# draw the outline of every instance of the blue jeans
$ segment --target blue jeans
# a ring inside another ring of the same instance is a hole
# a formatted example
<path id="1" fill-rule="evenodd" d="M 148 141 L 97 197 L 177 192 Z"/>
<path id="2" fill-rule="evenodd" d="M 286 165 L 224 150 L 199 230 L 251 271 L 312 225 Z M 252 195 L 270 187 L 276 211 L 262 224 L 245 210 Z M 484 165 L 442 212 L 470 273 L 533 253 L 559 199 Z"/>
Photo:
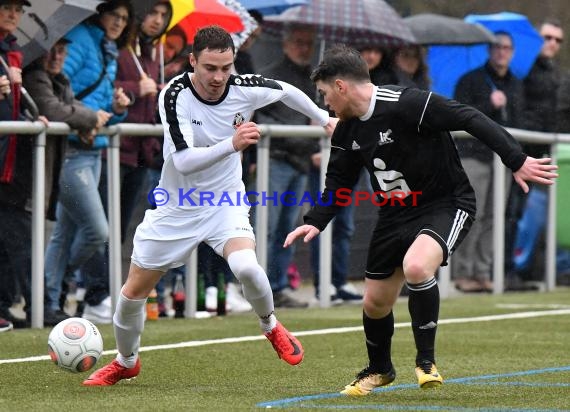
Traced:
<path id="1" fill-rule="evenodd" d="M 47 246 L 45 261 L 45 275 L 49 306 L 55 310 L 59 309 L 59 298 L 61 291 L 61 284 L 65 274 L 74 271 L 84 263 L 98 250 L 102 249 L 108 238 L 108 226 L 102 202 L 98 190 L 101 168 L 101 150 L 92 150 L 68 149 L 63 165 L 59 183 L 60 189 L 56 211 L 56 223 Z M 87 287 L 91 279 L 84 279 Z"/>
<path id="2" fill-rule="evenodd" d="M 350 205 L 341 208 L 335 217 L 332 223 L 333 227 L 332 240 L 332 283 L 337 289 L 346 284 L 349 270 L 349 260 L 351 240 L 355 229 L 354 216 L 354 192 L 353 194 L 353 200 Z M 319 279 L 319 267 L 320 241 L 318 237 L 311 241 L 311 264 L 314 274 L 314 284 L 318 291 Z M 320 170 L 312 168 L 309 177 L 309 182 L 312 199 L 317 199 L 320 188 Z"/>
<path id="3" fill-rule="evenodd" d="M 121 227 L 121 243 L 124 243 L 132 215 L 136 207 L 136 204 L 140 197 L 141 191 L 146 190 L 149 183 L 147 172 L 148 169 L 143 167 L 135 167 L 124 165 L 120 165 L 120 205 Z M 91 306 L 95 306 L 101 303 L 109 294 L 109 244 L 106 242 L 104 249 L 99 249 L 81 266 L 81 273 L 85 283 L 86 292 L 85 297 L 85 302 Z M 98 188 L 102 203 L 106 212 L 108 208 L 108 192 L 107 161 L 102 159 L 101 176 Z"/>
<path id="4" fill-rule="evenodd" d="M 273 201 L 267 200 L 268 214 L 268 254 L 267 259 L 268 275 L 273 293 L 278 292 L 288 287 L 287 268 L 292 259 L 294 251 L 293 247 L 283 248 L 283 244 L 287 234 L 294 229 L 301 210 L 297 205 L 306 187 L 307 181 L 307 174 L 296 169 L 286 162 L 281 160 L 271 159 L 270 163 L 269 182 L 268 188 L 270 193 L 277 192 L 276 206 Z M 291 200 L 292 206 L 284 205 L 280 196 L 286 192 L 293 192 L 297 202 Z"/>
<path id="5" fill-rule="evenodd" d="M 125 242 L 127 232 L 131 219 L 141 195 L 141 191 L 149 189 L 150 179 L 148 175 L 149 169 L 145 167 L 134 167 L 122 164 L 120 166 L 120 197 L 121 231 L 121 243 Z M 99 192 L 106 211 L 108 207 L 108 189 L 107 166 L 107 162 L 104 158 L 102 162 L 101 177 L 99 185 Z M 154 189 L 156 185 L 151 188 Z"/>

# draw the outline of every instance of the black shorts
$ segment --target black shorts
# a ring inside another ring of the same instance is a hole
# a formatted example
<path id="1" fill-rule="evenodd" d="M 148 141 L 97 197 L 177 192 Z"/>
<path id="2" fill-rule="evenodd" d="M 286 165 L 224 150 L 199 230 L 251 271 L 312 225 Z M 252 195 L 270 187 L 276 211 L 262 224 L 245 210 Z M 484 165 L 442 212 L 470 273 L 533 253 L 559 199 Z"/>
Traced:
<path id="1" fill-rule="evenodd" d="M 405 255 L 412 244 L 420 234 L 429 235 L 439 243 L 443 251 L 443 260 L 441 266 L 446 266 L 448 258 L 465 237 L 475 219 L 466 212 L 459 209 L 446 207 L 435 209 L 413 216 L 406 216 L 406 220 L 388 220 L 380 218 L 373 232 L 368 253 L 365 276 L 371 279 L 384 279 L 390 277 L 397 267 L 401 267 Z"/>

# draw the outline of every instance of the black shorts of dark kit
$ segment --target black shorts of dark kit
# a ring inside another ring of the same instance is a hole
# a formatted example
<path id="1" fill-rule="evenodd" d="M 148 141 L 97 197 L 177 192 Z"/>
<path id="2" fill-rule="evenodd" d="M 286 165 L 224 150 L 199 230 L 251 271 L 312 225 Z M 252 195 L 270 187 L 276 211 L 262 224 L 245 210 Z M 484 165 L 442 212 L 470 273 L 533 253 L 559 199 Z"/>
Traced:
<path id="1" fill-rule="evenodd" d="M 448 207 L 440 207 L 429 210 L 413 212 L 400 219 L 379 219 L 371 237 L 366 266 L 365 277 L 371 279 L 385 279 L 391 276 L 397 267 L 402 267 L 404 257 L 411 245 L 420 234 L 425 234 L 431 237 L 439 243 L 443 251 L 443 258 L 441 266 L 446 266 L 448 258 L 459 245 L 467 234 L 474 220 L 467 212 L 456 208 Z"/>

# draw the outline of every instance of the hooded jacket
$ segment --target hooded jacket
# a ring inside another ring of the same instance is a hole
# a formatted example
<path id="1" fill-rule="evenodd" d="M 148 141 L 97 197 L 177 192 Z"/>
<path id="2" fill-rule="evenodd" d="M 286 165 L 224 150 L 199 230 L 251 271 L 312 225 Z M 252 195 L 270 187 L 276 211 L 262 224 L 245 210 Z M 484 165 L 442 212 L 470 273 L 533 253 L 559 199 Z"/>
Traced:
<path id="1" fill-rule="evenodd" d="M 125 122 L 134 123 L 150 123 L 155 124 L 157 117 L 157 95 L 153 96 L 149 95 L 141 96 L 139 84 L 142 75 L 136 62 L 137 60 L 146 75 L 159 83 L 160 63 L 159 40 L 168 26 L 170 18 L 167 18 L 163 32 L 152 38 L 144 35 L 139 28 L 139 35 L 124 49 L 120 50 L 118 60 L 118 69 L 116 79 L 116 86 L 121 88 L 130 96 L 134 97 L 134 103 L 130 106 Z M 120 163 L 133 167 L 141 166 L 148 167 L 157 167 L 162 155 L 160 138 L 152 136 L 147 137 L 135 136 L 121 136 L 120 155 Z M 137 21 L 141 24 L 145 16 L 137 16 Z M 170 2 L 158 2 L 166 5 L 170 8 Z"/>
<path id="2" fill-rule="evenodd" d="M 104 30 L 96 25 L 85 22 L 73 28 L 65 37 L 72 42 L 68 46 L 68 52 L 65 61 L 63 71 L 70 80 L 73 92 L 76 95 L 97 81 L 103 67 L 105 68 L 105 75 L 103 79 L 95 89 L 81 100 L 85 106 L 95 111 L 102 110 L 112 113 L 112 105 L 114 90 L 114 83 L 117 72 L 117 60 L 118 52 L 113 42 L 104 42 Z M 93 149 L 100 149 L 108 146 L 108 137 L 104 135 L 97 135 L 93 144 Z M 107 125 L 112 125 L 124 120 L 127 114 L 126 112 L 120 115 L 116 114 L 108 121 Z M 79 138 L 75 134 L 69 137 L 71 142 L 79 142 Z"/>

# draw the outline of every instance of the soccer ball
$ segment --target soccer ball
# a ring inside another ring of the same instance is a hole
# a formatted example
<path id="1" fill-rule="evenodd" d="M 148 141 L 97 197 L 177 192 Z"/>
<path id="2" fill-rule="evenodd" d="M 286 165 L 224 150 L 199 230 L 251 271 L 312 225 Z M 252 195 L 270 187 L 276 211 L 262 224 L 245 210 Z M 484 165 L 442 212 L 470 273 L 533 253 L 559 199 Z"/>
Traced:
<path id="1" fill-rule="evenodd" d="M 101 356 L 103 349 L 103 342 L 101 334 L 95 325 L 89 321 L 83 318 L 73 317 L 62 321 L 55 326 L 50 333 L 48 339 L 48 352 L 52 361 L 58 366 L 68 371 L 75 373 L 83 372 L 87 371 L 93 367 Z"/>

